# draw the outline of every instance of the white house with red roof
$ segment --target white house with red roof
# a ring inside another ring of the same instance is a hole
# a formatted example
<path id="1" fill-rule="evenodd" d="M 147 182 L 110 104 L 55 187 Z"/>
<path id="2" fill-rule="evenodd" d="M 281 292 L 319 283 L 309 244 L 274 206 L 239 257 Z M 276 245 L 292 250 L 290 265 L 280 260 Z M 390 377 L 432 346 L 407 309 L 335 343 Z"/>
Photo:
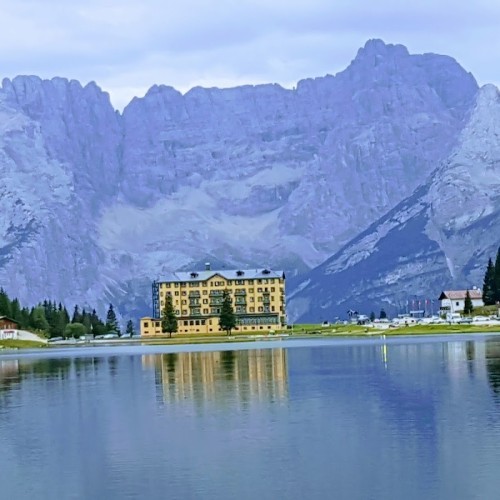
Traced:
<path id="1" fill-rule="evenodd" d="M 465 301 L 467 290 L 450 290 L 448 291 L 443 291 L 439 297 L 440 305 L 440 314 L 455 313 L 462 313 L 464 309 Z M 482 297 L 482 292 L 479 288 L 474 288 L 468 291 L 474 308 L 485 306 Z"/>

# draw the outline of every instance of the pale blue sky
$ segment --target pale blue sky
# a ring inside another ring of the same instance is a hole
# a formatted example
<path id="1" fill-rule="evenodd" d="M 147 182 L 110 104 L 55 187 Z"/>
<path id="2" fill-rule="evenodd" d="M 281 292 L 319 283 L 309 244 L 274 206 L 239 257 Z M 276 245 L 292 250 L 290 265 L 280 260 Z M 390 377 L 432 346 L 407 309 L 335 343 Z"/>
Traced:
<path id="1" fill-rule="evenodd" d="M 496 0 L 420 0 L 409 5 L 401 0 L 219 0 L 0 0 L 0 77 L 13 77 L 19 74 L 35 74 L 45 78 L 60 76 L 77 79 L 84 83 L 93 80 L 110 93 L 113 104 L 121 109 L 134 95 L 142 96 L 153 84 L 168 84 L 184 92 L 197 85 L 226 87 L 249 83 L 278 83 L 289 88 L 302 78 L 333 74 L 345 68 L 369 38 L 382 38 L 385 42 L 405 44 L 412 53 L 433 52 L 452 56 L 476 77 L 479 83 L 500 83 L 500 2 Z"/>

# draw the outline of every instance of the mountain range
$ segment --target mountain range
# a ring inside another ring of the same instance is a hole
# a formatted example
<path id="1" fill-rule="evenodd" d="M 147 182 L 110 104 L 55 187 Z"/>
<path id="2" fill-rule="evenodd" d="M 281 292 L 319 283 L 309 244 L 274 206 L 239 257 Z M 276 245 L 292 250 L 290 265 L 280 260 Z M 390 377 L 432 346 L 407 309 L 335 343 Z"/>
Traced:
<path id="1" fill-rule="evenodd" d="M 370 39 L 345 70 L 335 75 L 303 80 L 290 90 L 274 84 L 220 89 L 195 88 L 184 94 L 164 85 L 154 85 L 143 98 L 134 98 L 121 114 L 112 108 L 108 95 L 93 82 L 85 86 L 59 77 L 47 81 L 31 75 L 2 80 L 0 97 L 0 285 L 27 304 L 45 298 L 104 307 L 111 301 L 122 315 L 135 317 L 150 312 L 150 282 L 173 270 L 198 268 L 206 261 L 225 267 L 267 266 L 285 269 L 289 277 L 290 317 L 297 320 L 310 320 L 337 314 L 349 305 L 396 303 L 404 295 L 436 292 L 447 284 L 476 280 L 494 241 L 479 235 L 498 218 L 497 94 L 492 85 L 479 90 L 475 78 L 450 57 L 433 54 L 413 55 L 404 47 Z M 436 272 L 428 272 L 429 258 Z"/>

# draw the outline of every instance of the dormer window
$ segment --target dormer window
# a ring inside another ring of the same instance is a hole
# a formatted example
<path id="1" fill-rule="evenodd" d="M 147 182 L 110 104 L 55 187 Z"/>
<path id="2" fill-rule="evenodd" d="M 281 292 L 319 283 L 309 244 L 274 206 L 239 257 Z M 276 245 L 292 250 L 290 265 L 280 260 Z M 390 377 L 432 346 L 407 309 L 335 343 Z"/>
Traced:
<path id="1" fill-rule="evenodd" d="M 267 275 L 271 273 L 272 272 L 268 269 L 264 269 L 262 272 L 262 274 L 263 274 Z"/>
<path id="2" fill-rule="evenodd" d="M 197 272 L 193 272 L 190 274 L 191 278 L 196 278 L 198 277 L 198 273 Z"/>
<path id="3" fill-rule="evenodd" d="M 238 270 L 236 273 L 237 276 L 242 276 L 244 275 L 244 271 Z"/>

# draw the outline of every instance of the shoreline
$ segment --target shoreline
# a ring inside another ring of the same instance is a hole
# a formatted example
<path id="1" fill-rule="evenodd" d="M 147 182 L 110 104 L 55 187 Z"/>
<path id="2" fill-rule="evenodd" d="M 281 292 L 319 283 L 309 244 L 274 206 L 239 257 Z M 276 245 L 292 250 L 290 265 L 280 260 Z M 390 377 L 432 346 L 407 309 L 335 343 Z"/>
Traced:
<path id="1" fill-rule="evenodd" d="M 183 342 L 161 342 L 151 343 L 140 341 L 107 342 L 103 344 L 94 343 L 57 345 L 50 347 L 11 349 L 0 349 L 0 359 L 31 358 L 42 358 L 84 356 L 112 356 L 124 354 L 135 355 L 192 352 L 202 352 L 240 350 L 309 347 L 342 346 L 422 344 L 427 343 L 483 340 L 500 335 L 500 331 L 488 332 L 489 331 L 475 332 L 460 331 L 462 332 L 435 332 L 422 334 L 401 332 L 397 334 L 386 335 L 382 332 L 372 332 L 368 334 L 334 334 L 279 336 L 273 335 L 268 337 L 258 336 L 249 339 L 236 337 L 220 338 L 211 342 L 204 341 L 187 343 Z"/>

